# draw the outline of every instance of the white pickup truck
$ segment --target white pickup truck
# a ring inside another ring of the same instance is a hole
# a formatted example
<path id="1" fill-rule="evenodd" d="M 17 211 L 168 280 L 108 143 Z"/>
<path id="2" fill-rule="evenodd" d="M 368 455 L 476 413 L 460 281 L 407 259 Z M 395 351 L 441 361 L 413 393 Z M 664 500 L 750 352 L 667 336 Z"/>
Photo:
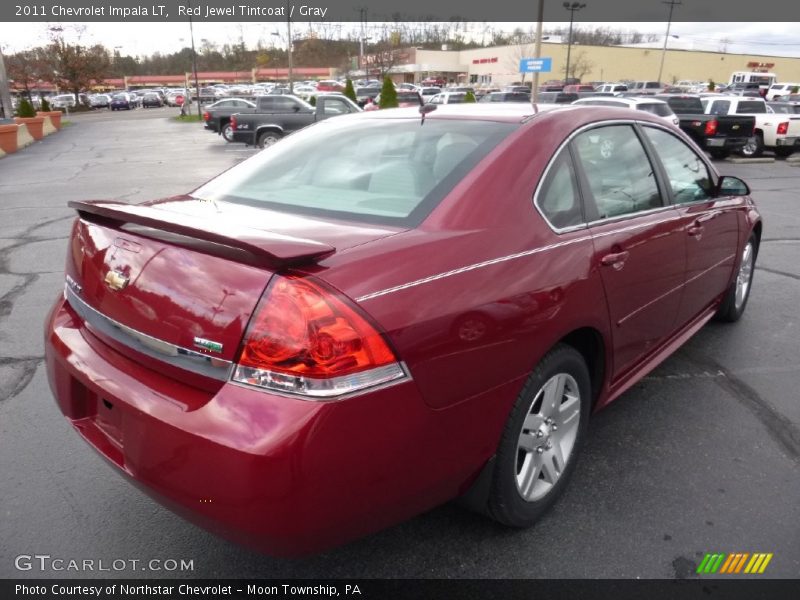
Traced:
<path id="1" fill-rule="evenodd" d="M 755 117 L 755 125 L 754 136 L 740 151 L 744 157 L 759 157 L 766 148 L 772 149 L 777 156 L 788 156 L 796 149 L 800 149 L 800 119 L 793 119 L 788 114 L 774 114 L 762 98 L 758 98 L 743 96 L 710 96 L 702 99 L 705 114 L 726 115 L 746 115 Z"/>

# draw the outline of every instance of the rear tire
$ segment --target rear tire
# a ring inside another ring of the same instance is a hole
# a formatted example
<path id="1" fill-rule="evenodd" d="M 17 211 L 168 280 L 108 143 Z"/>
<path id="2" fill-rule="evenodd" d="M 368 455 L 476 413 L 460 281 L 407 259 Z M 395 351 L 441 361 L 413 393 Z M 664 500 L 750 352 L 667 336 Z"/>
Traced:
<path id="1" fill-rule="evenodd" d="M 727 292 L 715 316 L 719 320 L 725 322 L 737 322 L 744 312 L 748 301 L 752 285 L 758 248 L 758 243 L 755 235 L 751 235 L 744 248 L 740 260 L 740 264 L 735 278 Z"/>
<path id="2" fill-rule="evenodd" d="M 226 142 L 233 142 L 233 129 L 230 123 L 226 123 L 221 130 L 221 134 L 223 138 Z"/>
<path id="3" fill-rule="evenodd" d="M 756 158 L 762 155 L 764 148 L 763 135 L 761 132 L 757 132 L 741 149 L 740 151 L 743 156 L 747 158 Z"/>
<path id="4" fill-rule="evenodd" d="M 260 148 L 265 148 L 272 145 L 276 143 L 281 139 L 281 135 L 275 131 L 265 131 L 258 136 L 257 146 Z"/>
<path id="5" fill-rule="evenodd" d="M 565 487 L 574 469 L 578 452 L 586 433 L 591 400 L 591 386 L 588 368 L 581 354 L 570 345 L 558 345 L 547 354 L 535 368 L 515 402 L 500 441 L 488 502 L 488 514 L 498 522 L 513 527 L 529 527 L 554 503 Z"/>

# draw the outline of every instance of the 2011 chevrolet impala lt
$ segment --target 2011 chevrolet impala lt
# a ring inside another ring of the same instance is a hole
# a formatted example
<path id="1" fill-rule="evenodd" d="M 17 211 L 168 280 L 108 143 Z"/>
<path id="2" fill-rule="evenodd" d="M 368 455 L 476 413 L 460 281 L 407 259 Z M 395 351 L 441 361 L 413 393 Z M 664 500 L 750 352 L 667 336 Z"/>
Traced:
<path id="1" fill-rule="evenodd" d="M 116 468 L 157 499 L 202 527 L 273 554 L 294 555 L 321 550 L 380 529 L 457 497 L 509 527 L 530 526 L 560 495 L 574 467 L 590 416 L 639 381 L 713 317 L 735 322 L 747 305 L 763 225 L 744 181 L 718 174 L 702 152 L 678 129 L 647 113 L 604 107 L 560 107 L 538 112 L 528 105 L 468 105 L 381 111 L 326 120 L 282 140 L 188 194 L 138 205 L 107 201 L 71 202 L 77 213 L 68 248 L 64 288 L 45 324 L 48 377 L 59 407 L 78 433 Z"/>

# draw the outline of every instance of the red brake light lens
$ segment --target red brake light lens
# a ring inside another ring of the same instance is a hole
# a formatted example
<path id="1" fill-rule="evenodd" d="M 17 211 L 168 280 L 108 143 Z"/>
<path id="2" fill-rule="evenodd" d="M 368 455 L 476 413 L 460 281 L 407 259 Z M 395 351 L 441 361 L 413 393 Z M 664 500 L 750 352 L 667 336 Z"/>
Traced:
<path id="1" fill-rule="evenodd" d="M 406 373 L 389 346 L 373 325 L 345 297 L 310 278 L 275 275 L 246 332 L 239 360 L 233 377 L 235 381 L 269 389 L 320 399 L 332 398 L 405 377 Z"/>
<path id="2" fill-rule="evenodd" d="M 718 126 L 718 122 L 715 118 L 711 120 L 706 122 L 705 131 L 706 136 L 712 136 L 716 134 Z"/>
<path id="3" fill-rule="evenodd" d="M 206 111 L 204 111 L 203 116 L 204 121 L 208 121 L 210 118 L 210 116 L 208 112 Z"/>
<path id="4" fill-rule="evenodd" d="M 783 122 L 778 125 L 777 130 L 777 134 L 782 135 L 786 135 L 788 131 L 789 123 L 790 122 Z"/>
<path id="5" fill-rule="evenodd" d="M 230 123 L 233 130 L 235 130 L 237 127 L 237 120 L 235 115 L 232 115 L 230 119 Z"/>

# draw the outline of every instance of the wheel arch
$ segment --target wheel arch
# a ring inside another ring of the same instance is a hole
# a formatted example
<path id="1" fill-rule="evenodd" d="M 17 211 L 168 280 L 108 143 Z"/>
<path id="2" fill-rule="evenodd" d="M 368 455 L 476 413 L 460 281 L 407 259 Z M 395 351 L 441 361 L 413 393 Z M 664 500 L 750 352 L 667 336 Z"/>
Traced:
<path id="1" fill-rule="evenodd" d="M 606 367 L 606 348 L 605 341 L 600 331 L 591 327 L 582 327 L 571 332 L 560 339 L 556 345 L 561 344 L 569 345 L 579 352 L 585 361 L 589 370 L 592 389 L 592 407 L 596 405 L 605 383 Z"/>

